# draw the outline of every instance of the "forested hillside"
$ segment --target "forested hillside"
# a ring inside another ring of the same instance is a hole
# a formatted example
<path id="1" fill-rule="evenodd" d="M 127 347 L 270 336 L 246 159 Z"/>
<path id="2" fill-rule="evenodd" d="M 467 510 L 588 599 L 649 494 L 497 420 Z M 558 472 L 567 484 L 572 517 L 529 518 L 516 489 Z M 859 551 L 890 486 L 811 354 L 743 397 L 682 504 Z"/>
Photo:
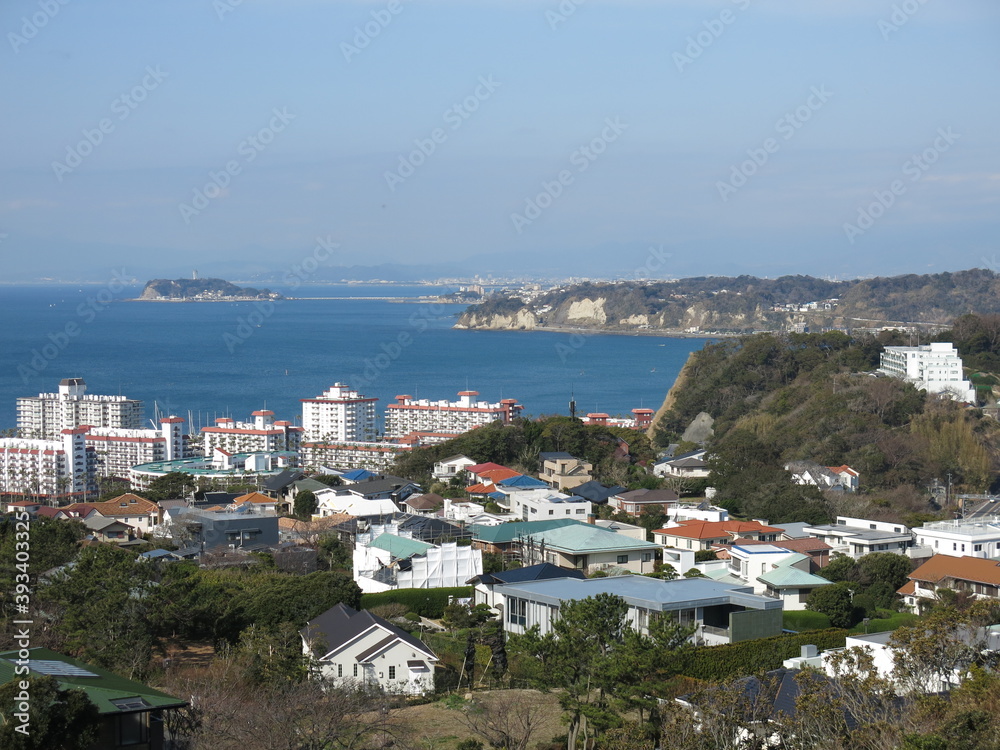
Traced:
<path id="1" fill-rule="evenodd" d="M 791 486 L 783 464 L 795 460 L 814 461 L 824 466 L 848 465 L 861 473 L 862 496 L 849 500 L 859 512 L 905 515 L 927 511 L 927 489 L 935 480 L 946 482 L 949 474 L 956 491 L 979 493 L 994 487 L 997 478 L 999 423 L 982 412 L 918 390 L 902 381 L 867 374 L 877 367 L 883 346 L 907 344 L 901 333 L 892 332 L 854 338 L 838 332 L 820 334 L 754 335 L 712 344 L 692 355 L 671 398 L 671 406 L 658 423 L 654 441 L 661 445 L 677 441 L 685 426 L 701 411 L 716 418 L 711 446 L 713 473 L 711 482 L 719 491 L 719 501 L 735 513 L 766 517 L 772 520 L 812 520 L 829 514 L 828 501 L 818 493 Z M 954 340 L 967 365 L 975 369 L 995 367 L 1000 339 L 1000 317 L 967 315 L 957 321 L 954 330 L 941 333 L 937 340 Z M 988 388 L 980 393 L 996 403 Z M 979 382 L 996 382 L 988 375 Z"/>
<path id="2" fill-rule="evenodd" d="M 774 279 L 762 279 L 748 276 L 688 278 L 670 282 L 654 281 L 579 284 L 529 298 L 520 294 L 498 295 L 466 310 L 459 320 L 458 327 L 532 330 L 568 326 L 605 330 L 639 330 L 673 332 L 689 330 L 728 332 L 779 331 L 795 327 L 855 329 L 877 327 L 883 323 L 915 323 L 925 325 L 948 325 L 958 316 L 975 311 L 982 314 L 1000 313 L 1000 276 L 990 270 L 976 269 L 930 275 L 914 275 L 835 282 L 804 276 L 787 276 Z"/>

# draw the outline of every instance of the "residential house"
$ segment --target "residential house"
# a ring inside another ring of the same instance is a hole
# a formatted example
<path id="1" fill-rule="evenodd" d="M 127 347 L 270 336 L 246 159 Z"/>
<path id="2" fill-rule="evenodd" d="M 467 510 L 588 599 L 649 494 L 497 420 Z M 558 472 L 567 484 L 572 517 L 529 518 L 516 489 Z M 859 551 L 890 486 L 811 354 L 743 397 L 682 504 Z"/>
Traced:
<path id="1" fill-rule="evenodd" d="M 607 504 L 611 496 L 626 491 L 626 488 L 615 485 L 611 486 L 605 485 L 595 480 L 593 480 L 579 485 L 573 488 L 574 494 L 588 500 L 594 505 Z"/>
<path id="2" fill-rule="evenodd" d="M 790 551 L 772 544 L 763 543 L 743 546 L 735 543 L 730 549 L 728 568 L 710 575 L 713 579 L 739 583 L 752 586 L 755 593 L 782 600 L 784 611 L 805 610 L 809 595 L 816 589 L 832 582 L 810 572 L 810 558 L 806 555 Z"/>
<path id="3" fill-rule="evenodd" d="M 522 561 L 527 565 L 545 562 L 590 573 L 610 570 L 643 573 L 653 572 L 655 562 L 659 561 L 663 548 L 658 544 L 617 533 L 589 524 L 578 524 L 529 533 L 519 540 L 519 551 Z"/>
<path id="4" fill-rule="evenodd" d="M 653 471 L 654 475 L 662 478 L 673 477 L 688 479 L 698 479 L 707 478 L 710 472 L 706 460 L 706 450 L 700 449 L 680 455 L 662 459 L 654 464 Z"/>
<path id="5" fill-rule="evenodd" d="M 274 515 L 264 515 L 253 512 L 249 509 L 233 512 L 227 511 L 215 512 L 191 508 L 176 510 L 171 517 L 171 523 L 164 531 L 170 535 L 178 546 L 195 547 L 202 551 L 233 549 L 262 549 L 279 544 L 278 518 Z"/>
<path id="6" fill-rule="evenodd" d="M 563 490 L 572 489 L 581 484 L 591 481 L 592 464 L 582 459 L 577 458 L 566 452 L 541 452 L 539 457 L 542 462 L 541 479 L 554 489 Z"/>
<path id="7" fill-rule="evenodd" d="M 105 517 L 94 511 L 83 520 L 84 525 L 90 530 L 92 538 L 97 541 L 116 544 L 123 546 L 144 542 L 141 538 L 137 539 L 134 528 L 113 518 Z"/>
<path id="8" fill-rule="evenodd" d="M 466 583 L 474 586 L 473 599 L 472 605 L 485 604 L 499 614 L 498 605 L 503 601 L 494 594 L 495 586 L 553 579 L 570 579 L 585 580 L 586 576 L 581 570 L 564 568 L 547 563 L 538 564 L 490 574 L 484 573 L 469 579 Z"/>
<path id="9" fill-rule="evenodd" d="M 805 526 L 805 532 L 831 545 L 831 552 L 848 555 L 856 559 L 873 552 L 891 552 L 905 555 L 913 545 L 913 536 L 908 527 L 898 523 L 874 521 L 866 519 L 838 516 L 835 524 Z"/>
<path id="10" fill-rule="evenodd" d="M 505 629 L 509 633 L 523 633 L 537 624 L 542 635 L 548 633 L 562 603 L 605 594 L 617 595 L 628 604 L 627 619 L 638 632 L 647 632 L 651 616 L 662 615 L 674 617 L 682 624 L 695 626 L 693 640 L 697 643 L 713 645 L 778 635 L 782 632 L 782 601 L 753 594 L 751 587 L 722 583 L 703 578 L 684 578 L 668 581 L 643 576 L 627 575 L 581 580 L 564 578 L 494 586 Z"/>
<path id="11" fill-rule="evenodd" d="M 278 512 L 279 506 L 283 505 L 281 501 L 258 492 L 251 492 L 237 497 L 232 502 L 232 510 L 238 510 L 245 506 L 252 507 L 256 513 L 275 515 Z"/>
<path id="12" fill-rule="evenodd" d="M 98 738 L 92 750 L 121 750 L 128 748 L 147 750 L 164 750 L 174 746 L 165 727 L 164 714 L 188 706 L 187 702 L 87 663 L 48 649 L 36 647 L 27 649 L 27 656 L 17 650 L 0 653 L 0 685 L 49 675 L 57 681 L 60 690 L 81 690 L 96 707 L 99 715 Z M 5 723 L 22 723 L 13 716 L 13 702 L 0 706 L 0 719 Z M 47 707 L 39 706 L 38 711 Z"/>
<path id="13" fill-rule="evenodd" d="M 928 548 L 931 554 L 957 557 L 1000 558 L 1000 518 L 992 516 L 974 518 L 958 519 L 928 523 L 913 530 L 917 545 Z"/>
<path id="14" fill-rule="evenodd" d="M 790 472 L 794 483 L 800 485 L 811 485 L 824 489 L 856 492 L 859 487 L 859 473 L 850 467 L 845 465 L 833 467 L 826 467 L 811 461 L 793 461 L 784 466 L 785 470 Z"/>
<path id="15" fill-rule="evenodd" d="M 547 488 L 516 489 L 508 487 L 504 487 L 489 496 L 502 507 L 506 509 L 515 517 L 524 521 L 563 517 L 571 517 L 584 522 L 592 512 L 591 503 L 583 498 Z"/>
<path id="16" fill-rule="evenodd" d="M 435 493 L 426 493 L 418 495 L 412 495 L 404 501 L 403 505 L 406 512 L 418 515 L 435 515 L 437 511 L 444 507 L 444 498 Z"/>
<path id="17" fill-rule="evenodd" d="M 567 526 L 575 526 L 584 525 L 584 522 L 569 518 L 554 518 L 526 522 L 518 521 L 489 526 L 471 525 L 468 530 L 472 535 L 472 546 L 486 553 L 503 554 L 513 556 L 519 553 L 521 540 L 536 532 Z"/>
<path id="18" fill-rule="evenodd" d="M 393 694 L 420 695 L 432 692 L 434 685 L 434 668 L 438 658 L 424 643 L 389 622 L 366 611 L 359 611 L 340 603 L 313 619 L 300 631 L 304 654 L 313 658 L 316 672 L 335 687 L 377 689 Z"/>
<path id="19" fill-rule="evenodd" d="M 811 537 L 800 539 L 780 539 L 776 541 L 765 541 L 750 539 L 738 538 L 733 541 L 732 546 L 742 546 L 769 545 L 790 552 L 804 554 L 810 558 L 809 572 L 814 572 L 826 566 L 830 560 L 830 545 L 818 539 Z M 719 559 L 729 559 L 729 545 L 716 545 L 714 548 Z"/>
<path id="20" fill-rule="evenodd" d="M 676 507 L 679 497 L 677 493 L 669 489 L 639 489 L 637 490 L 623 492 L 610 497 L 608 503 L 612 508 L 637 518 L 646 509 L 667 514 L 670 509 Z"/>
<path id="21" fill-rule="evenodd" d="M 458 454 L 446 458 L 439 461 L 435 462 L 432 473 L 433 478 L 442 482 L 448 482 L 452 479 L 460 475 L 470 467 L 476 465 L 476 462 L 464 455 Z"/>
<path id="22" fill-rule="evenodd" d="M 75 503 L 60 509 L 64 516 L 85 519 L 94 513 L 116 520 L 131 527 L 136 535 L 148 534 L 162 517 L 162 509 L 155 503 L 131 493 L 127 493 L 105 502 Z"/>
<path id="23" fill-rule="evenodd" d="M 945 589 L 966 594 L 976 599 L 1000 599 L 1000 561 L 970 556 L 958 557 L 946 554 L 936 554 L 909 574 L 907 583 L 898 591 L 907 607 L 916 614 L 920 614 L 923 609 L 938 602 L 937 590 Z"/>
<path id="24" fill-rule="evenodd" d="M 728 544 L 737 538 L 754 539 L 767 542 L 776 541 L 782 530 L 758 521 L 738 521 L 730 520 L 717 522 L 694 520 L 678 521 L 676 525 L 652 531 L 654 541 L 665 546 L 694 550 L 708 550 L 719 544 Z"/>

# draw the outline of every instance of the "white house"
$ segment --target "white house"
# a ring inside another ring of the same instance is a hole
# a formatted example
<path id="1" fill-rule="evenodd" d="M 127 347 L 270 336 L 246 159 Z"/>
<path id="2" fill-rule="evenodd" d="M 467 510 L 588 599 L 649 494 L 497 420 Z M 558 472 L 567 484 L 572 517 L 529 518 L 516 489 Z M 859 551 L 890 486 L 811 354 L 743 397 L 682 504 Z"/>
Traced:
<path id="1" fill-rule="evenodd" d="M 755 593 L 782 600 L 784 611 L 805 610 L 809 594 L 818 587 L 830 585 L 831 581 L 810 573 L 811 561 L 810 556 L 768 544 L 758 544 L 743 546 L 736 544 L 731 547 L 727 576 L 731 576 L 733 581 L 752 586 Z"/>
<path id="2" fill-rule="evenodd" d="M 435 463 L 433 469 L 432 475 L 437 481 L 447 482 L 460 474 L 471 466 L 475 466 L 476 462 L 464 455 L 458 454 L 449 457 Z"/>
<path id="3" fill-rule="evenodd" d="M 860 477 L 858 472 L 850 467 L 845 465 L 833 467 L 826 467 L 811 461 L 795 461 L 787 464 L 783 467 L 791 473 L 793 482 L 799 485 L 809 485 L 816 486 L 822 489 L 838 489 L 853 492 L 859 490 Z"/>
<path id="4" fill-rule="evenodd" d="M 825 542 L 831 546 L 831 553 L 845 554 L 856 559 L 873 552 L 890 552 L 906 555 L 908 550 L 913 544 L 913 536 L 908 527 L 898 523 L 873 521 L 866 519 L 838 516 L 835 524 L 805 526 L 804 531 L 811 536 Z"/>
<path id="5" fill-rule="evenodd" d="M 706 460 L 706 452 L 703 448 L 692 452 L 669 458 L 662 459 L 654 464 L 653 473 L 659 477 L 675 477 L 691 479 L 707 478 L 710 472 Z"/>
<path id="6" fill-rule="evenodd" d="M 341 602 L 309 622 L 300 632 L 304 654 L 313 659 L 315 671 L 335 687 L 379 689 L 391 694 L 422 695 L 433 690 L 434 670 L 438 658 L 425 644 L 389 622 L 366 611 L 357 611 Z"/>
<path id="7" fill-rule="evenodd" d="M 913 530 L 918 546 L 931 548 L 933 554 L 948 555 L 955 557 L 995 558 L 1000 556 L 1000 518 L 994 516 L 943 521 L 928 523 Z"/>
<path id="8" fill-rule="evenodd" d="M 523 489 L 498 487 L 496 492 L 504 494 L 504 499 L 496 499 L 500 505 L 506 507 L 513 516 L 523 521 L 544 520 L 555 518 L 573 518 L 584 522 L 592 512 L 592 503 L 580 497 L 563 493 L 549 488 L 533 488 Z"/>

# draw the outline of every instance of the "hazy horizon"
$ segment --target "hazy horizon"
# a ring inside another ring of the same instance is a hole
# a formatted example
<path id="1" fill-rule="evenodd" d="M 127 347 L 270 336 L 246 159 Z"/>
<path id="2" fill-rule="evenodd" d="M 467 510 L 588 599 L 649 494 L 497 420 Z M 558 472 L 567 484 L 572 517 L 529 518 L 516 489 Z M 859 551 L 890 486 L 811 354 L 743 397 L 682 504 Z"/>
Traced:
<path id="1" fill-rule="evenodd" d="M 456 276 L 627 277 L 657 249 L 666 260 L 647 275 L 661 277 L 805 274 L 841 278 L 1000 267 L 996 250 L 1000 149 L 998 87 L 1000 7 L 985 0 L 821 0 L 805 5 L 776 0 L 681 0 L 666 5 L 644 0 L 569 0 L 460 3 L 450 0 L 177 0 L 166 7 L 145 0 L 80 3 L 15 0 L 0 8 L 5 44 L 0 90 L 12 104 L 4 119 L 8 155 L 0 169 L 0 245 L 6 282 L 50 278 L 100 281 L 120 267 L 139 280 L 199 275 L 252 280 L 319 258 L 310 280 L 338 267 L 399 267 L 405 279 Z"/>

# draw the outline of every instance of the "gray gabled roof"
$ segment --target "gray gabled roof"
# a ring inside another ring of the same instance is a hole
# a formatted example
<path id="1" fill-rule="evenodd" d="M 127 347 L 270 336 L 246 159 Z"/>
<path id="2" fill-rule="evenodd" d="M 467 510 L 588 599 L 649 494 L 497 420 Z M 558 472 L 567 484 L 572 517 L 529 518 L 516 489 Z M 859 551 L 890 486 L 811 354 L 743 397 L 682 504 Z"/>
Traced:
<path id="1" fill-rule="evenodd" d="M 376 648 L 381 649 L 396 639 L 427 655 L 436 661 L 436 655 L 423 643 L 401 629 L 365 610 L 358 611 L 342 603 L 338 603 L 312 620 L 300 631 L 300 635 L 308 642 L 315 641 L 324 655 L 333 651 L 349 642 L 372 627 L 379 627 L 388 632 L 387 636 L 379 641 Z M 362 661 L 363 654 L 357 660 Z"/>

